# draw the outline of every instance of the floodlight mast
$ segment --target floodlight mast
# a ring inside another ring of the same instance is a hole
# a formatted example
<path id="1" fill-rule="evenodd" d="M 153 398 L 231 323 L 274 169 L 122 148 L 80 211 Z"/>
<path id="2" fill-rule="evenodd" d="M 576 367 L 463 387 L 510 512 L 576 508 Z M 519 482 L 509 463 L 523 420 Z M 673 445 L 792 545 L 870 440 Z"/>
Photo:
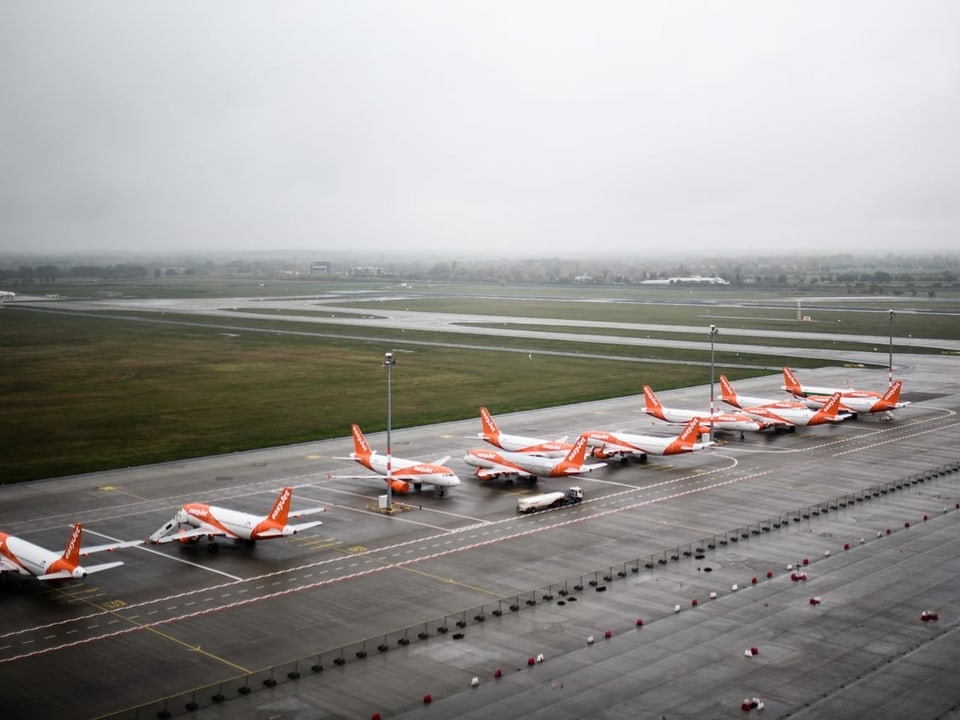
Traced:
<path id="1" fill-rule="evenodd" d="M 892 373 L 892 360 L 893 338 L 892 330 L 893 324 L 893 320 L 895 316 L 895 311 L 891 309 L 889 311 L 889 319 L 888 328 L 889 336 L 888 369 L 888 386 L 893 384 Z"/>
<path id="2" fill-rule="evenodd" d="M 382 367 L 386 368 L 387 386 L 387 442 L 386 453 L 387 497 L 386 508 L 388 512 L 392 512 L 392 489 L 393 485 L 392 468 L 392 455 L 391 434 L 392 412 L 392 399 L 391 376 L 392 367 L 398 364 L 392 352 L 385 352 Z"/>
<path id="3" fill-rule="evenodd" d="M 710 440 L 713 441 L 713 426 L 715 410 L 715 383 L 714 376 L 715 368 L 714 357 L 714 342 L 719 330 L 716 325 L 712 324 L 709 327 L 711 352 L 710 357 L 711 378 L 710 389 Z"/>

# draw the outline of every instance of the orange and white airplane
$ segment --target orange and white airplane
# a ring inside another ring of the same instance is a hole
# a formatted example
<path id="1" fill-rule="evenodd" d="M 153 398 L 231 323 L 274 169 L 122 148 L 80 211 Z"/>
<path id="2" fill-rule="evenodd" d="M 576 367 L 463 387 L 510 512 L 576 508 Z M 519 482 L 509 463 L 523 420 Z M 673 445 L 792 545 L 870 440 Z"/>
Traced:
<path id="1" fill-rule="evenodd" d="M 861 413 L 886 413 L 888 418 L 893 418 L 891 411 L 905 407 L 911 403 L 899 401 L 903 381 L 899 380 L 892 383 L 883 394 L 871 391 L 859 390 L 851 388 L 833 388 L 814 386 L 803 386 L 789 367 L 783 366 L 784 383 L 783 389 L 809 406 L 815 408 L 822 407 L 833 393 L 840 392 L 840 407 L 855 416 Z"/>
<path id="2" fill-rule="evenodd" d="M 641 462 L 646 462 L 649 455 L 670 455 L 698 451 L 715 444 L 711 441 L 705 442 L 696 442 L 704 419 L 697 415 L 688 420 L 680 433 L 676 436 L 635 434 L 621 432 L 613 433 L 606 431 L 588 431 L 584 433 L 594 456 L 600 458 L 608 458 L 619 457 L 623 464 L 631 457 L 636 457 Z"/>
<path id="3" fill-rule="evenodd" d="M 480 415 L 483 431 L 476 436 L 492 445 L 508 452 L 515 452 L 546 457 L 563 457 L 572 449 L 573 444 L 565 442 L 565 438 L 555 441 L 546 440 L 538 438 L 502 433 L 486 407 L 480 407 Z"/>
<path id="4" fill-rule="evenodd" d="M 699 434 L 709 434 L 716 430 L 727 430 L 743 432 L 747 431 L 758 432 L 773 426 L 773 423 L 762 421 L 744 413 L 730 413 L 715 411 L 713 413 L 700 411 L 664 407 L 649 385 L 643 385 L 645 403 L 644 410 L 647 414 L 672 424 L 685 424 L 695 417 L 701 417 L 701 425 L 699 429 Z"/>
<path id="5" fill-rule="evenodd" d="M 81 579 L 91 574 L 123 565 L 120 561 L 84 566 L 80 565 L 80 558 L 99 552 L 108 552 L 121 548 L 143 544 L 142 540 L 119 542 L 82 548 L 82 524 L 78 523 L 73 526 L 72 533 L 62 554 L 47 549 L 10 534 L 0 532 L 0 572 L 14 572 L 35 577 L 41 581 L 72 579 Z"/>
<path id="6" fill-rule="evenodd" d="M 401 494 L 408 494 L 412 486 L 418 493 L 424 484 L 434 486 L 438 495 L 443 496 L 446 490 L 460 485 L 460 478 L 448 467 L 442 464 L 450 457 L 444 457 L 432 463 L 392 456 L 388 458 L 372 450 L 358 425 L 352 424 L 352 431 L 355 451 L 348 457 L 338 459 L 350 459 L 379 474 L 390 486 L 392 491 Z M 341 476 L 336 477 L 352 478 L 365 476 Z"/>
<path id="7" fill-rule="evenodd" d="M 720 375 L 721 395 L 723 401 L 740 409 L 752 416 L 774 423 L 777 429 L 785 429 L 792 432 L 799 426 L 816 425 L 839 422 L 849 417 L 847 413 L 840 414 L 840 393 L 834 393 L 821 408 L 815 410 L 807 407 L 804 403 L 790 400 L 775 400 L 743 396 L 737 393 L 725 375 Z"/>
<path id="8" fill-rule="evenodd" d="M 176 541 L 185 542 L 196 542 L 205 536 L 214 548 L 215 537 L 226 537 L 251 543 L 257 540 L 287 537 L 321 524 L 321 520 L 292 525 L 287 524 L 290 517 L 295 518 L 326 511 L 323 507 L 305 509 L 291 514 L 290 507 L 293 491 L 289 486 L 281 491 L 270 512 L 265 517 L 202 503 L 190 503 L 183 505 L 174 517 L 148 538 L 153 543 L 158 544 Z"/>
<path id="9" fill-rule="evenodd" d="M 588 448 L 586 436 L 581 435 L 564 457 L 554 458 L 515 452 L 504 451 L 498 452 L 484 448 L 469 450 L 463 459 L 465 463 L 476 468 L 476 476 L 484 480 L 504 478 L 508 485 L 518 478 L 561 477 L 583 474 L 599 468 L 606 467 L 605 463 L 584 464 Z"/>

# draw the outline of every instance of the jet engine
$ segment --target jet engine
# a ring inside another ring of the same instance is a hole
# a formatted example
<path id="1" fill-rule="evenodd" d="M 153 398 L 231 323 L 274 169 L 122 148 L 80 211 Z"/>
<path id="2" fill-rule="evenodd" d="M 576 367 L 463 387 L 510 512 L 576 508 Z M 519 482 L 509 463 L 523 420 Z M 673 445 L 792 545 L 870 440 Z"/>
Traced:
<path id="1" fill-rule="evenodd" d="M 406 481 L 394 479 L 390 481 L 390 487 L 393 493 L 404 495 L 408 494 L 410 490 L 410 483 L 406 482 Z"/>

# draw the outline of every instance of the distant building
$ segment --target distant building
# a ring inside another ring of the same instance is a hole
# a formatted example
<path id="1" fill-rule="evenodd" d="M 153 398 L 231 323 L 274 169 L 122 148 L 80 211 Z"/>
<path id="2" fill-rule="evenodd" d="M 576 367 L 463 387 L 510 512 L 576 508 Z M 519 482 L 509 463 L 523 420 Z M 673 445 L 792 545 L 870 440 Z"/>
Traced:
<path id="1" fill-rule="evenodd" d="M 312 262 L 310 266 L 310 274 L 315 275 L 330 275 L 330 263 L 325 261 L 319 261 L 317 262 Z"/>
<path id="2" fill-rule="evenodd" d="M 698 276 L 672 277 L 664 279 L 646 280 L 640 282 L 640 284 L 647 285 L 658 285 L 662 286 L 675 285 L 729 285 L 730 283 L 722 278 L 718 277 L 705 277 L 697 275 Z"/>
<path id="3" fill-rule="evenodd" d="M 384 275 L 382 268 L 375 266 L 355 266 L 349 268 L 348 275 L 352 276 L 373 277 L 378 277 Z"/>

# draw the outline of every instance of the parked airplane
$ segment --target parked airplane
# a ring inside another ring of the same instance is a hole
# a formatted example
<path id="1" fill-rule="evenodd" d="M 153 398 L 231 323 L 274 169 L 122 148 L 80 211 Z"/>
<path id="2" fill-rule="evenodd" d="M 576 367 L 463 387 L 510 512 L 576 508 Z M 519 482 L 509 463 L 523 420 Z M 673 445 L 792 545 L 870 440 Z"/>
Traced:
<path id="1" fill-rule="evenodd" d="M 594 456 L 600 458 L 610 458 L 619 456 L 621 462 L 625 463 L 632 457 L 637 457 L 640 462 L 646 462 L 648 455 L 670 455 L 698 451 L 715 443 L 711 442 L 696 442 L 703 421 L 700 416 L 694 416 L 686 424 L 677 436 L 651 435 L 601 431 L 588 431 L 584 433 Z"/>
<path id="2" fill-rule="evenodd" d="M 91 574 L 123 565 L 123 561 L 84 566 L 80 565 L 80 558 L 99 552 L 106 552 L 142 544 L 142 540 L 119 542 L 82 548 L 82 524 L 78 523 L 73 526 L 72 533 L 62 554 L 51 551 L 15 536 L 0 532 L 0 572 L 16 572 L 20 574 L 33 576 L 42 581 L 69 579 L 81 579 Z"/>
<path id="3" fill-rule="evenodd" d="M 840 414 L 840 393 L 834 393 L 820 409 L 814 410 L 800 402 L 789 400 L 781 401 L 738 395 L 729 381 L 724 375 L 720 375 L 721 393 L 723 401 L 741 409 L 748 414 L 776 424 L 777 429 L 784 429 L 793 432 L 797 426 L 815 425 L 838 422 L 846 419 L 847 414 Z"/>
<path id="4" fill-rule="evenodd" d="M 898 380 L 891 384 L 883 394 L 850 388 L 833 388 L 814 386 L 805 386 L 801 384 L 789 367 L 783 366 L 784 383 L 783 389 L 809 406 L 815 408 L 822 407 L 833 393 L 840 392 L 840 408 L 849 412 L 855 416 L 860 413 L 885 413 L 888 418 L 893 418 L 891 411 L 905 407 L 911 403 L 899 401 L 903 381 Z"/>
<path id="5" fill-rule="evenodd" d="M 588 447 L 586 437 L 581 435 L 566 455 L 560 458 L 552 458 L 516 452 L 503 451 L 499 452 L 486 449 L 477 449 L 469 450 L 462 460 L 476 469 L 476 477 L 485 480 L 503 477 L 508 485 L 518 478 L 559 477 L 582 474 L 605 466 L 605 463 L 584 464 Z"/>
<path id="6" fill-rule="evenodd" d="M 713 413 L 683 409 L 667 408 L 662 405 L 658 397 L 648 385 L 644 385 L 643 389 L 645 400 L 645 413 L 672 424 L 685 424 L 695 417 L 701 417 L 701 425 L 699 429 L 699 434 L 709 434 L 716 430 L 726 430 L 739 431 L 742 437 L 745 431 L 759 432 L 774 425 L 771 423 L 762 421 L 743 413 L 730 413 L 715 411 Z"/>
<path id="7" fill-rule="evenodd" d="M 212 550 L 216 547 L 214 540 L 220 536 L 253 543 L 257 540 L 287 537 L 321 524 L 321 520 L 292 525 L 287 524 L 290 517 L 296 518 L 325 511 L 323 507 L 311 508 L 290 514 L 290 506 L 293 492 L 291 487 L 286 487 L 279 494 L 269 514 L 261 516 L 201 503 L 184 504 L 174 517 L 148 538 L 155 544 L 177 541 L 184 542 L 196 542 L 206 535 Z"/>
<path id="8" fill-rule="evenodd" d="M 389 483 L 392 491 L 401 494 L 407 494 L 412 486 L 418 493 L 424 484 L 435 486 L 438 496 L 443 496 L 446 489 L 460 485 L 460 479 L 450 468 L 443 465 L 450 456 L 439 459 L 434 463 L 422 462 L 418 460 L 399 458 L 395 456 L 390 456 L 390 466 L 388 472 L 388 458 L 371 449 L 359 426 L 353 423 L 352 430 L 355 451 L 348 457 L 338 459 L 351 459 L 382 476 L 385 482 Z M 341 477 L 367 477 L 365 476 L 337 476 Z"/>
<path id="9" fill-rule="evenodd" d="M 16 297 L 16 293 L 11 291 L 0 291 L 0 301 L 12 300 Z"/>
<path id="10" fill-rule="evenodd" d="M 565 438 L 556 441 L 552 441 L 536 438 L 502 433 L 486 407 L 480 407 L 482 430 L 477 436 L 494 446 L 510 452 L 517 452 L 545 457 L 564 457 L 574 445 L 565 442 Z"/>

